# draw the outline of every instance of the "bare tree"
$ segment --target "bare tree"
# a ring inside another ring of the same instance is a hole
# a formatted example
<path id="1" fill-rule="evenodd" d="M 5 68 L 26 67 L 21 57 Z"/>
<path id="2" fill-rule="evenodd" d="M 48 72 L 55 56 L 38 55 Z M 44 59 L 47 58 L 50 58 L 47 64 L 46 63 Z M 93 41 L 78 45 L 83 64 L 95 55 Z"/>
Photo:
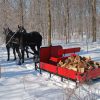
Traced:
<path id="1" fill-rule="evenodd" d="M 23 13 L 23 2 L 24 4 L 23 0 L 20 0 L 19 6 L 20 8 L 19 7 L 20 19 L 20 25 L 23 26 L 24 26 L 24 22 Z"/>
<path id="2" fill-rule="evenodd" d="M 78 2 L 79 8 L 79 29 L 78 27 L 79 30 L 78 31 L 82 38 L 83 38 L 83 21 L 82 23 L 83 19 L 83 0 L 78 0 L 79 4 Z"/>
<path id="3" fill-rule="evenodd" d="M 69 32 L 70 29 L 69 22 L 70 24 L 69 19 L 69 0 L 66 0 L 67 4 L 66 2 L 67 6 L 67 37 L 68 37 L 66 41 L 66 44 L 68 42 L 69 44 L 69 36 L 70 32 L 69 34 L 70 30 Z"/>
<path id="4" fill-rule="evenodd" d="M 92 33 L 93 37 L 93 42 L 97 41 L 96 40 L 96 0 L 92 0 L 92 27 L 93 31 L 92 29 L 93 35 Z"/>
<path id="5" fill-rule="evenodd" d="M 7 5 L 6 4 L 7 0 L 4 0 L 3 3 L 3 7 L 4 19 L 4 27 L 5 27 L 9 26 L 7 24 L 7 11 L 6 7 Z"/>
<path id="6" fill-rule="evenodd" d="M 48 43 L 49 47 L 51 44 L 51 13 L 50 6 L 51 8 L 50 4 L 51 4 L 50 0 L 48 0 Z"/>

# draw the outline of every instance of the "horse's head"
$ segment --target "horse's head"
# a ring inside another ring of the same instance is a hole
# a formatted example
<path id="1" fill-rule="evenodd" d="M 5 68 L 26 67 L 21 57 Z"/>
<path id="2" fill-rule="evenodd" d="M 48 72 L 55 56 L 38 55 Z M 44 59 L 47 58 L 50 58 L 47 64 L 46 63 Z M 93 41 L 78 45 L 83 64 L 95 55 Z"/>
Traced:
<path id="1" fill-rule="evenodd" d="M 18 24 L 18 28 L 17 33 L 20 34 L 25 34 L 26 33 L 26 29 L 22 26 L 19 26 Z"/>
<path id="2" fill-rule="evenodd" d="M 22 44 L 24 37 L 24 33 L 25 35 L 26 31 L 23 26 L 19 26 L 18 24 L 18 29 L 17 29 L 15 37 L 19 39 L 20 43 L 20 46 Z"/>
<path id="3" fill-rule="evenodd" d="M 10 28 L 9 30 L 9 26 L 8 28 L 3 28 L 4 31 L 3 32 L 6 36 L 11 35 L 12 35 L 12 32 Z"/>

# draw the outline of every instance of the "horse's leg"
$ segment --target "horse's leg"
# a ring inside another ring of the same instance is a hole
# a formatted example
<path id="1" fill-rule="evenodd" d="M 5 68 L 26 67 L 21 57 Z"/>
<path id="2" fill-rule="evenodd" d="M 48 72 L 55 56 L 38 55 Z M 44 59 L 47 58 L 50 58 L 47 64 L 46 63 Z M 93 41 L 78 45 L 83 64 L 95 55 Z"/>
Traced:
<path id="1" fill-rule="evenodd" d="M 37 45 L 37 59 L 39 62 L 40 54 L 40 46 L 42 45 Z"/>
<path id="2" fill-rule="evenodd" d="M 30 46 L 32 50 L 34 53 L 34 57 L 33 57 L 35 65 L 35 70 L 37 70 L 37 62 L 38 58 L 37 55 L 38 57 L 37 52 L 35 48 L 35 44 L 34 46 Z"/>
<path id="3" fill-rule="evenodd" d="M 40 52 L 40 46 L 42 45 L 37 45 L 37 46 L 38 56 Z"/>
<path id="4" fill-rule="evenodd" d="M 22 63 L 24 63 L 24 48 L 25 50 L 24 46 L 21 50 L 22 56 Z"/>
<path id="5" fill-rule="evenodd" d="M 21 54 L 19 50 L 19 47 L 16 47 L 16 51 L 18 55 L 19 59 L 19 60 L 18 64 L 21 65 Z"/>
<path id="6" fill-rule="evenodd" d="M 7 61 L 11 60 L 10 59 L 10 47 L 6 46 L 8 58 Z"/>
<path id="7" fill-rule="evenodd" d="M 26 50 L 27 58 L 29 58 L 28 47 L 29 46 L 26 46 Z"/>
<path id="8" fill-rule="evenodd" d="M 16 56 L 15 47 L 13 48 L 14 60 L 16 60 Z"/>
<path id="9" fill-rule="evenodd" d="M 36 45 L 30 45 L 31 50 L 35 53 L 33 54 L 37 54 L 37 52 L 35 46 Z"/>

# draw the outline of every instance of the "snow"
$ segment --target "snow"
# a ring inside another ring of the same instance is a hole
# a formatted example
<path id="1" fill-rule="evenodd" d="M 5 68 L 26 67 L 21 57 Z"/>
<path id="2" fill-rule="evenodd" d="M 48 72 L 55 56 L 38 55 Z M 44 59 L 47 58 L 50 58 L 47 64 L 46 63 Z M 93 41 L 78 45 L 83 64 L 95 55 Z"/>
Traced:
<path id="1" fill-rule="evenodd" d="M 70 80 L 66 79 L 62 82 L 60 77 L 55 75 L 52 75 L 50 79 L 49 75 L 50 74 L 42 70 L 42 76 L 39 72 L 39 68 L 36 72 L 34 68 L 34 63 L 32 59 L 30 59 L 26 58 L 24 64 L 20 66 L 18 65 L 17 64 L 18 61 L 13 61 L 13 54 L 11 54 L 11 61 L 6 61 L 7 57 L 5 45 L 2 45 L 0 48 L 0 66 L 1 70 L 0 87 L 0 100 L 100 100 L 100 79 L 99 79 L 82 84 L 81 85 L 80 83 L 78 88 L 76 88 L 76 83 Z M 72 47 L 81 47 L 81 51 L 79 54 L 79 55 L 84 56 L 89 56 L 94 60 L 100 62 L 100 44 L 99 42 L 91 43 L 77 43 L 73 42 L 69 44 L 63 44 L 62 42 L 58 42 L 65 48 Z M 31 54 L 30 56 L 32 56 Z"/>

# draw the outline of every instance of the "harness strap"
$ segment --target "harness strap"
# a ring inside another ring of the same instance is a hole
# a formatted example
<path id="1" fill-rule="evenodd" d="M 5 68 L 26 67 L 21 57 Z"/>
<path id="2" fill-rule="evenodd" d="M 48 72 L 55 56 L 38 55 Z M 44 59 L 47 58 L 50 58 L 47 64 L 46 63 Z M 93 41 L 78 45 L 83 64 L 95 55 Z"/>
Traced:
<path id="1" fill-rule="evenodd" d="M 7 47 L 8 44 L 15 35 L 16 33 L 13 34 L 13 35 L 6 44 Z"/>

